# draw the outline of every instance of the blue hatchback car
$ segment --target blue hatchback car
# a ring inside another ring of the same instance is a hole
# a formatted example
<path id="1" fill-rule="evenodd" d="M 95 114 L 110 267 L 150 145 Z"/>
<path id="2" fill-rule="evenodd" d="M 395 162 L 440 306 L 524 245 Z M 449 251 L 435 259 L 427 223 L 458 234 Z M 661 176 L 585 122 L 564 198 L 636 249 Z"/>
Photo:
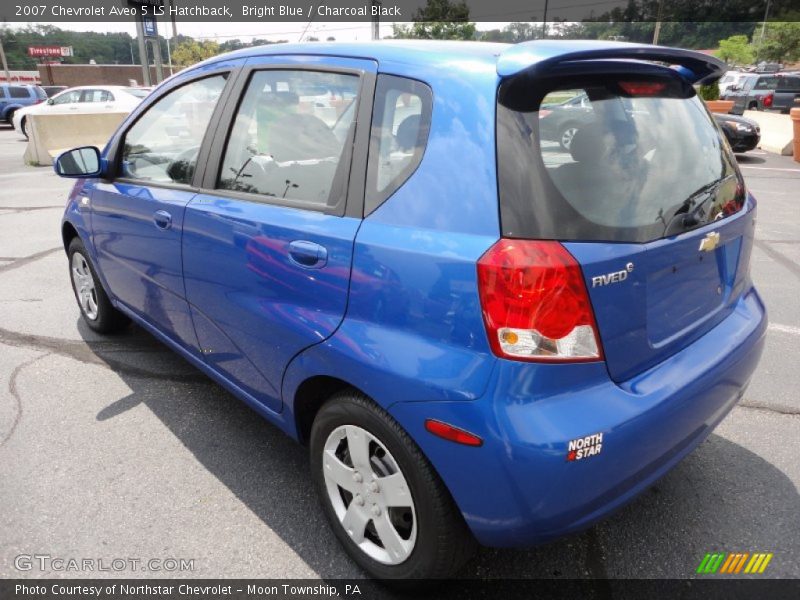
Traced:
<path id="1" fill-rule="evenodd" d="M 499 547 L 531 545 L 587 527 L 641 493 L 702 442 L 742 396 L 763 350 L 767 317 L 749 274 L 756 208 L 729 147 L 692 85 L 720 77 L 725 65 L 709 56 L 678 49 L 625 43 L 538 41 L 513 45 L 450 42 L 278 45 L 244 50 L 210 59 L 167 80 L 125 120 L 103 151 L 82 147 L 58 157 L 56 171 L 76 179 L 61 227 L 73 286 L 85 323 L 98 332 L 113 333 L 133 320 L 309 449 L 312 477 L 330 524 L 349 554 L 371 575 L 381 578 L 445 577 L 455 572 L 478 543 Z M 540 131 L 545 108 L 579 97 L 585 114 L 566 147 Z"/>

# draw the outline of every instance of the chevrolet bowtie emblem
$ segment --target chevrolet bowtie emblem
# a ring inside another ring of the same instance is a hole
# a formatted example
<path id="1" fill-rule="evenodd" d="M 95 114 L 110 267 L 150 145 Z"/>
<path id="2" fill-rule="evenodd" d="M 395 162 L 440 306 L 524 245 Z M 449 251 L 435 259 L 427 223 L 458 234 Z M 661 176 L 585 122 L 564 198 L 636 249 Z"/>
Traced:
<path id="1" fill-rule="evenodd" d="M 714 250 L 719 245 L 720 241 L 720 236 L 718 232 L 710 232 L 701 240 L 699 248 L 700 251 L 710 252 Z"/>

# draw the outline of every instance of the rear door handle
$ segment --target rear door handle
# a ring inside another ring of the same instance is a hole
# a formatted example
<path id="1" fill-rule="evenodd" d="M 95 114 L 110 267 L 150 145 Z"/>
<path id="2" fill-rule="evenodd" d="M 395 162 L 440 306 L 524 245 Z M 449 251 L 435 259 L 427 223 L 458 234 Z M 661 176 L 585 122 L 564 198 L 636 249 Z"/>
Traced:
<path id="1" fill-rule="evenodd" d="M 153 215 L 153 220 L 155 224 L 158 228 L 166 230 L 170 228 L 172 224 L 172 217 L 170 213 L 163 210 L 158 210 Z"/>
<path id="2" fill-rule="evenodd" d="M 289 256 L 292 261 L 298 265 L 307 268 L 322 268 L 327 262 L 327 249 L 319 244 L 310 241 L 302 240 L 297 240 L 289 243 Z"/>

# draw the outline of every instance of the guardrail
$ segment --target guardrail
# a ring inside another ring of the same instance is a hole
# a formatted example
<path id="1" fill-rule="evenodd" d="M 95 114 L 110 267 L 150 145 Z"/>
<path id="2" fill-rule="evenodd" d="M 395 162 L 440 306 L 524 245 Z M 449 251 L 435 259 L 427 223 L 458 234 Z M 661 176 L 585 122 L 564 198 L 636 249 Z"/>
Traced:
<path id="1" fill-rule="evenodd" d="M 27 115 L 26 122 L 29 139 L 24 156 L 25 163 L 33 165 L 50 165 L 61 152 L 80 146 L 96 146 L 102 149 L 122 121 L 130 113 L 126 112 L 106 112 L 87 114 L 78 113 L 63 115 Z"/>

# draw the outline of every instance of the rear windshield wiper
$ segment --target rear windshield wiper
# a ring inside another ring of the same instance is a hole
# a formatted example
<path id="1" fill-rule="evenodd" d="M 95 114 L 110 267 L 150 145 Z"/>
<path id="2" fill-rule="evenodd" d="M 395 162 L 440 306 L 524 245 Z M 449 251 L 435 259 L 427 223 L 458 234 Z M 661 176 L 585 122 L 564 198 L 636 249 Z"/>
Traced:
<path id="1" fill-rule="evenodd" d="M 699 213 L 708 202 L 716 197 L 716 193 L 721 185 L 735 175 L 730 174 L 703 186 L 691 194 L 682 202 L 681 206 L 677 209 L 666 223 L 664 235 L 668 235 L 673 229 L 676 223 L 680 223 L 682 231 L 696 226 L 700 223 Z"/>

